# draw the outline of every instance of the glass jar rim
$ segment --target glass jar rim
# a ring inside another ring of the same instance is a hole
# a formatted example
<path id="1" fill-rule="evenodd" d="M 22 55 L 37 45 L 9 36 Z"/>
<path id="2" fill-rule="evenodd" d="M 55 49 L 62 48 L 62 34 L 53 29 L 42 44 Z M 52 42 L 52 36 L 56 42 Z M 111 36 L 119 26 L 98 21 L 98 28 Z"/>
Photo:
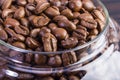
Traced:
<path id="1" fill-rule="evenodd" d="M 84 48 L 95 42 L 97 40 L 98 40 L 101 35 L 104 34 L 104 33 L 107 29 L 109 22 L 109 15 L 108 11 L 104 5 L 100 0 L 97 0 L 97 1 L 102 7 L 104 11 L 106 18 L 106 19 L 103 31 L 99 34 L 98 33 L 97 37 L 92 40 L 87 42 L 87 43 L 81 45 L 71 49 L 59 51 L 53 52 L 42 52 L 29 50 L 23 49 L 13 46 L 10 44 L 9 44 L 2 40 L 0 40 L 0 44 L 10 49 L 21 52 L 26 53 L 30 53 L 37 54 L 35 53 L 40 54 L 58 54 L 70 52 L 79 50 L 80 49 Z"/>

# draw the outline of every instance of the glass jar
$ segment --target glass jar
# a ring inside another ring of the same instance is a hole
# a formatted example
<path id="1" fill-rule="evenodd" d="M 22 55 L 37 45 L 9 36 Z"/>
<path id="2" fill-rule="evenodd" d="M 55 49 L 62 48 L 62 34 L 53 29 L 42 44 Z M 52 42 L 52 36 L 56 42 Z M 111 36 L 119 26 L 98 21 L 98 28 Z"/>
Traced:
<path id="1" fill-rule="evenodd" d="M 88 42 L 82 45 L 72 49 L 63 51 L 53 52 L 43 52 L 26 50 L 18 48 L 4 42 L 5 41 L 0 40 L 0 61 L 1 59 L 0 66 L 0 80 L 81 80 L 120 80 L 120 78 L 118 75 L 117 70 L 120 70 L 119 65 L 118 65 L 113 66 L 115 67 L 114 69 L 111 63 L 110 65 L 111 61 L 112 63 L 117 62 L 117 64 L 118 64 L 117 59 L 119 56 L 119 38 L 118 36 L 120 32 L 119 26 L 114 20 L 110 18 L 107 10 L 100 0 L 93 0 L 97 7 L 98 6 L 102 8 L 103 8 L 106 17 L 106 21 L 104 29 L 98 36 L 91 41 Z M 52 67 L 44 64 L 46 61 L 51 63 L 53 65 Z M 63 62 L 61 63 L 65 66 L 60 67 L 56 66 L 59 65 L 59 62 Z M 116 71 L 115 75 L 111 74 Z"/>

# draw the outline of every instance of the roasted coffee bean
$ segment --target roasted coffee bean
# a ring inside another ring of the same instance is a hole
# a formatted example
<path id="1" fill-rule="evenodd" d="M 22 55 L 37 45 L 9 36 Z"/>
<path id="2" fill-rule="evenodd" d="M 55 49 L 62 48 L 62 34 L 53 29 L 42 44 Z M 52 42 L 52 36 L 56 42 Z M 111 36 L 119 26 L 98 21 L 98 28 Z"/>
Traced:
<path id="1" fill-rule="evenodd" d="M 48 0 L 50 1 L 50 5 L 51 4 L 54 6 L 60 7 L 61 5 L 61 1 L 59 0 Z"/>
<path id="2" fill-rule="evenodd" d="M 56 16 L 52 19 L 56 22 L 64 20 L 68 20 L 67 17 L 66 17 L 62 15 L 57 15 L 59 16 Z"/>
<path id="3" fill-rule="evenodd" d="M 88 41 L 92 40 L 96 38 L 96 35 L 90 35 L 87 37 L 87 41 Z"/>
<path id="4" fill-rule="evenodd" d="M 97 28 L 100 33 L 104 28 L 105 25 L 104 22 L 99 19 L 96 19 L 97 24 Z"/>
<path id="5" fill-rule="evenodd" d="M 19 74 L 17 78 L 19 80 L 33 80 L 34 76 L 34 75 L 26 73 L 17 73 Z"/>
<path id="6" fill-rule="evenodd" d="M 85 50 L 84 52 L 78 52 L 77 56 L 78 60 L 79 60 L 89 55 L 88 54 Z"/>
<path id="7" fill-rule="evenodd" d="M 50 29 L 46 27 L 42 27 L 39 34 L 41 35 L 39 36 L 43 36 L 47 33 L 50 33 L 52 31 Z"/>
<path id="8" fill-rule="evenodd" d="M 27 0 L 28 3 L 34 3 L 36 1 L 34 0 Z"/>
<path id="9" fill-rule="evenodd" d="M 79 20 L 78 19 L 75 19 L 71 21 L 76 25 L 78 25 L 79 24 Z"/>
<path id="10" fill-rule="evenodd" d="M 43 35 L 45 36 L 42 37 L 43 47 L 44 45 L 44 51 L 49 52 L 53 52 L 57 51 L 57 39 L 54 37 L 55 36 L 50 33 L 47 33 Z"/>
<path id="11" fill-rule="evenodd" d="M 90 29 L 89 35 L 98 35 L 99 31 L 98 33 L 98 29 L 92 29 L 91 31 Z"/>
<path id="12" fill-rule="evenodd" d="M 76 19 L 80 16 L 80 13 L 78 12 L 73 12 L 73 18 Z"/>
<path id="13" fill-rule="evenodd" d="M 51 6 L 53 7 L 49 7 L 45 12 L 48 16 L 52 17 L 60 15 L 59 8 L 55 7 L 57 6 Z"/>
<path id="14" fill-rule="evenodd" d="M 12 27 L 10 26 L 15 27 L 20 25 L 19 21 L 16 20 L 11 18 L 7 18 L 4 23 L 5 27 Z"/>
<path id="15" fill-rule="evenodd" d="M 35 63 L 38 65 L 42 65 L 46 63 L 47 59 L 48 58 L 44 55 L 39 54 L 35 54 L 34 59 Z"/>
<path id="16" fill-rule="evenodd" d="M 52 31 L 56 29 L 58 26 L 54 23 L 50 23 L 48 26 Z"/>
<path id="17" fill-rule="evenodd" d="M 26 47 L 26 45 L 22 42 L 14 42 L 12 45 L 19 48 L 25 49 Z"/>
<path id="18" fill-rule="evenodd" d="M 31 63 L 32 62 L 34 57 L 33 53 L 29 53 L 25 54 L 25 60 L 27 63 Z"/>
<path id="19" fill-rule="evenodd" d="M 77 45 L 78 41 L 79 40 L 75 37 L 70 37 L 65 40 L 63 40 L 61 41 L 61 45 L 65 48 L 70 49 L 68 48 L 73 48 Z"/>
<path id="20" fill-rule="evenodd" d="M 10 58 L 20 61 L 24 61 L 24 54 L 20 52 L 16 51 L 10 51 L 9 56 Z"/>
<path id="21" fill-rule="evenodd" d="M 103 13 L 104 12 L 102 12 L 98 10 L 93 10 L 91 14 L 97 19 L 99 19 L 104 22 L 105 22 L 105 17 Z"/>
<path id="22" fill-rule="evenodd" d="M 69 3 L 69 7 L 74 11 L 80 11 L 81 7 L 82 9 L 82 4 L 81 0 L 70 0 Z"/>
<path id="23" fill-rule="evenodd" d="M 40 28 L 36 28 L 32 30 L 31 29 L 30 36 L 34 38 L 35 38 L 39 35 L 40 31 Z"/>
<path id="24" fill-rule="evenodd" d="M 42 14 L 41 16 L 35 16 L 32 21 L 33 25 L 36 27 L 42 27 L 48 24 L 50 20 L 46 15 Z"/>
<path id="25" fill-rule="evenodd" d="M 14 18 L 19 19 L 23 18 L 25 16 L 25 12 L 24 7 L 20 7 L 15 11 Z"/>
<path id="26" fill-rule="evenodd" d="M 69 80 L 80 80 L 79 77 L 72 75 L 70 77 L 69 75 Z"/>
<path id="27" fill-rule="evenodd" d="M 29 48 L 33 49 L 37 49 L 35 48 L 40 47 L 40 43 L 36 40 L 34 38 L 28 37 L 27 37 L 25 42 Z"/>
<path id="28" fill-rule="evenodd" d="M 62 20 L 58 22 L 59 27 L 64 28 L 70 31 L 72 31 L 76 29 L 76 25 L 74 24 L 72 24 L 74 23 L 68 20 Z"/>
<path id="29" fill-rule="evenodd" d="M 67 8 L 68 9 L 64 9 L 61 13 L 61 15 L 63 15 L 67 17 L 68 19 L 72 19 L 73 18 L 73 14 L 71 10 Z"/>
<path id="30" fill-rule="evenodd" d="M 37 14 L 41 13 L 49 7 L 51 5 L 47 2 L 42 1 L 38 3 L 36 7 L 35 13 Z"/>
<path id="31" fill-rule="evenodd" d="M 61 66 L 62 62 L 61 57 L 58 55 L 54 55 L 56 56 L 49 57 L 48 61 L 48 65 L 55 67 L 60 66 Z"/>
<path id="32" fill-rule="evenodd" d="M 63 65 L 66 66 L 76 62 L 77 60 L 76 53 L 74 52 L 70 52 L 68 53 L 62 53 L 62 55 Z"/>
<path id="33" fill-rule="evenodd" d="M 86 10 L 91 11 L 96 8 L 95 7 L 95 6 L 91 0 L 84 0 L 83 1 L 82 0 L 83 6 Z"/>
<path id="34" fill-rule="evenodd" d="M 27 1 L 25 0 L 17 0 L 17 4 L 21 6 L 25 6 L 27 3 Z"/>
<path id="35" fill-rule="evenodd" d="M 12 4 L 12 0 L 4 0 L 2 4 L 2 9 L 5 10 L 3 9 L 8 9 L 11 5 Z"/>
<path id="36" fill-rule="evenodd" d="M 22 18 L 20 19 L 21 25 L 28 27 L 29 26 L 29 22 L 26 18 Z"/>
<path id="37" fill-rule="evenodd" d="M 2 18 L 6 18 L 10 16 L 14 13 L 14 10 L 10 9 L 4 9 L 2 12 Z"/>
<path id="38" fill-rule="evenodd" d="M 5 30 L 1 29 L 3 30 L 0 30 L 0 39 L 6 41 L 7 41 L 8 37 L 8 36 Z"/>
<path id="39" fill-rule="evenodd" d="M 30 11 L 34 11 L 35 9 L 35 5 L 32 3 L 30 3 L 26 5 L 26 9 Z"/>

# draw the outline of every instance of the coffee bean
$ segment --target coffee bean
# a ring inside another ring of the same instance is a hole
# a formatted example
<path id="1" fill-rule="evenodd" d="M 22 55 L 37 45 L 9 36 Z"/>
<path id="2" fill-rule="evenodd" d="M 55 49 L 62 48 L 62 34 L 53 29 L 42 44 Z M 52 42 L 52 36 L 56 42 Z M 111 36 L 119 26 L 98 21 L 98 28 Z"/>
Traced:
<path id="1" fill-rule="evenodd" d="M 19 48 L 25 49 L 26 47 L 26 45 L 24 43 L 20 42 L 14 42 L 12 45 Z"/>
<path id="2" fill-rule="evenodd" d="M 61 66 L 62 62 L 61 57 L 58 55 L 51 57 L 48 59 L 48 65 L 53 66 L 57 67 L 55 66 Z"/>
<path id="3" fill-rule="evenodd" d="M 67 40 L 62 40 L 61 43 L 63 47 L 68 49 L 69 48 L 73 48 L 77 45 L 78 41 L 79 40 L 75 37 L 71 37 L 69 38 L 65 39 Z"/>
<path id="4" fill-rule="evenodd" d="M 49 52 L 53 52 L 57 51 L 57 39 L 55 38 L 56 37 L 51 34 L 51 33 L 47 33 L 43 35 L 45 36 L 42 37 L 43 47 L 44 45 L 44 51 Z"/>
<path id="5" fill-rule="evenodd" d="M 40 31 L 40 28 L 36 28 L 32 30 L 31 31 L 30 36 L 34 38 L 35 38 L 39 35 Z"/>
<path id="6" fill-rule="evenodd" d="M 27 1 L 25 0 L 17 0 L 17 4 L 21 6 L 25 6 L 27 3 Z"/>
<path id="7" fill-rule="evenodd" d="M 21 18 L 20 21 L 22 25 L 28 27 L 29 25 L 29 21 L 25 18 Z"/>
<path id="8" fill-rule="evenodd" d="M 2 7 L 1 8 L 3 9 L 7 9 L 11 6 L 12 2 L 12 0 L 4 0 L 3 4 L 2 2 Z"/>
<path id="9" fill-rule="evenodd" d="M 71 10 L 67 8 L 68 9 L 65 9 L 60 13 L 65 16 L 69 19 L 72 19 L 73 18 L 73 14 Z"/>
<path id="10" fill-rule="evenodd" d="M 52 31 L 48 28 L 44 27 L 42 27 L 39 34 L 41 35 L 39 36 L 43 36 L 47 33 L 50 33 Z"/>
<path id="11" fill-rule="evenodd" d="M 39 54 L 35 54 L 34 60 L 37 65 L 42 65 L 46 63 L 47 59 L 48 58 L 44 55 Z"/>
<path id="12" fill-rule="evenodd" d="M 14 12 L 14 10 L 10 9 L 4 9 L 2 12 L 2 18 L 5 18 L 11 16 L 11 14 L 15 13 Z"/>
<path id="13" fill-rule="evenodd" d="M 99 32 L 101 32 L 104 28 L 105 25 L 104 22 L 99 19 L 96 19 L 96 21 L 98 25 L 97 27 Z"/>
<path id="14" fill-rule="evenodd" d="M 62 15 L 57 15 L 59 16 L 56 16 L 52 19 L 56 22 L 64 20 L 68 20 L 67 17 L 66 17 Z"/>
<path id="15" fill-rule="evenodd" d="M 27 63 L 31 63 L 33 61 L 34 55 L 31 53 L 26 53 L 25 56 L 25 60 Z"/>
<path id="16" fill-rule="evenodd" d="M 25 12 L 24 7 L 21 7 L 15 11 L 14 18 L 20 19 L 24 17 L 25 16 Z"/>
<path id="17" fill-rule="evenodd" d="M 3 30 L 0 30 L 0 39 L 6 41 L 8 38 L 8 36 L 5 30 L 1 29 Z"/>

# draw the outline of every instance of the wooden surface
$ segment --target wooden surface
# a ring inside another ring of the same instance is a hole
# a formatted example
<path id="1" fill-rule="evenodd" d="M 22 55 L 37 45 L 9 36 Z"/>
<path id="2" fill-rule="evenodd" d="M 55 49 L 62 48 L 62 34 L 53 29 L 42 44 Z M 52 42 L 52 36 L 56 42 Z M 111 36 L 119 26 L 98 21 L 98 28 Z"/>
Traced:
<path id="1" fill-rule="evenodd" d="M 111 17 L 113 17 L 120 25 L 120 0 L 101 0 L 105 5 L 107 8 Z"/>

